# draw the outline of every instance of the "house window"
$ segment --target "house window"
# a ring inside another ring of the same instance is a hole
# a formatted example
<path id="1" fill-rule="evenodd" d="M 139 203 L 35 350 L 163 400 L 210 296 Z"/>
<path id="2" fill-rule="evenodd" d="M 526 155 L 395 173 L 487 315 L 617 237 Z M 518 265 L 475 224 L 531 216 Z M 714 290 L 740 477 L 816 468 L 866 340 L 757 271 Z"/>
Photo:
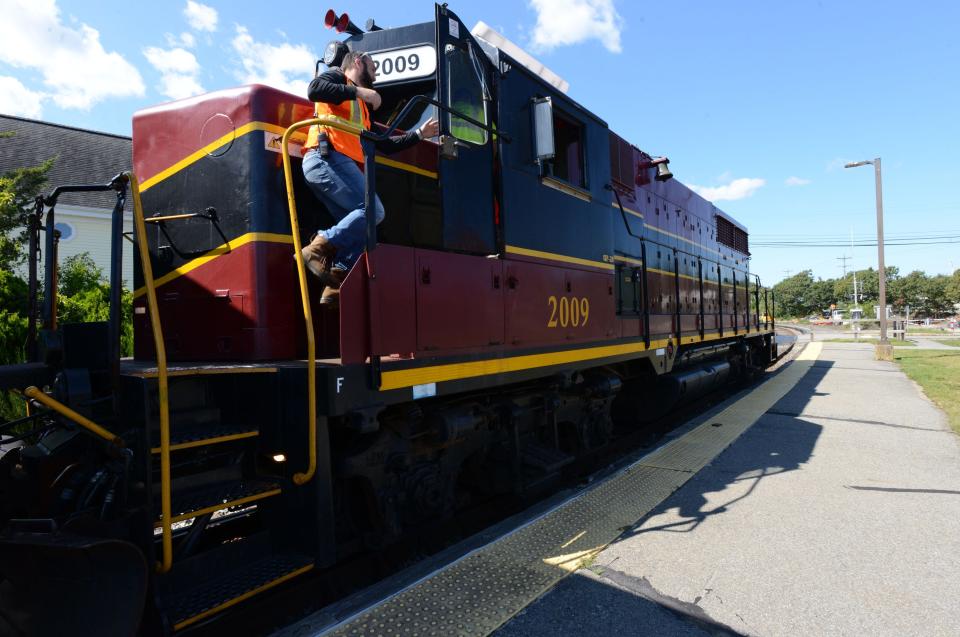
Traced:
<path id="1" fill-rule="evenodd" d="M 68 242 L 74 238 L 75 234 L 75 230 L 72 224 L 65 222 L 55 222 L 55 229 L 60 232 L 60 242 Z"/>
<path id="2" fill-rule="evenodd" d="M 555 152 L 554 158 L 547 164 L 550 177 L 563 181 L 580 188 L 586 188 L 586 182 L 584 166 L 584 127 L 580 124 L 554 107 L 553 115 Z"/>

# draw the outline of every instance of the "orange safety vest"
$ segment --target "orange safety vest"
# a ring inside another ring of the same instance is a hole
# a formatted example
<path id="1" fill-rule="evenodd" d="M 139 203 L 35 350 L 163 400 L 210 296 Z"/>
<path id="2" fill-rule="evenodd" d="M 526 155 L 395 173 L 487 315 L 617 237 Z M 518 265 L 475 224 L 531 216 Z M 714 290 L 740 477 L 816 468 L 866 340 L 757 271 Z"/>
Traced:
<path id="1" fill-rule="evenodd" d="M 362 164 L 363 156 L 359 136 L 332 127 L 315 125 L 310 128 L 306 144 L 304 146 L 304 152 L 318 146 L 320 132 L 325 133 L 329 142 L 335 150 Z M 359 126 L 366 130 L 370 130 L 370 119 L 366 103 L 360 97 L 337 104 L 321 102 L 316 102 L 316 111 L 318 116 L 330 115 L 344 122 Z M 348 84 L 353 86 L 353 82 L 346 78 Z"/>

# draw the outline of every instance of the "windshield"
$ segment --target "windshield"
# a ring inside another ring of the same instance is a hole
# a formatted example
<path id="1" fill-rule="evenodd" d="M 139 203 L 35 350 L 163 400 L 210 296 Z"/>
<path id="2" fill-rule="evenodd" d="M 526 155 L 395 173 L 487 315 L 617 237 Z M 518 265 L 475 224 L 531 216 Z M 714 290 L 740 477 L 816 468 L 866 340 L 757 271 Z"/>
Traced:
<path id="1" fill-rule="evenodd" d="M 382 100 L 381 108 L 371 114 L 375 122 L 384 126 L 391 126 L 410 100 L 417 95 L 424 95 L 432 99 L 436 99 L 436 83 L 432 78 L 424 81 L 396 85 L 378 86 L 374 88 L 380 93 Z M 437 117 L 436 107 L 426 103 L 422 103 L 413 107 L 407 114 L 402 121 L 397 122 L 398 131 L 414 131 L 431 117 Z"/>

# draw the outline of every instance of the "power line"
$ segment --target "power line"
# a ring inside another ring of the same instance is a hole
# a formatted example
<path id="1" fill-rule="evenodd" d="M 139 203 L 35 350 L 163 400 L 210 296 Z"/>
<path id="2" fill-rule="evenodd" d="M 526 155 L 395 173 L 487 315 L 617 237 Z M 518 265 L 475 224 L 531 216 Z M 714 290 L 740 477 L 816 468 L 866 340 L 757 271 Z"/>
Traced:
<path id="1" fill-rule="evenodd" d="M 765 233 L 751 232 L 750 237 L 755 239 L 770 240 L 776 240 L 781 238 L 800 239 L 814 239 L 828 241 L 842 241 L 849 242 L 851 238 L 855 240 L 866 240 L 875 237 L 875 233 L 868 233 L 856 235 L 829 235 L 822 233 L 801 234 L 793 232 Z M 938 238 L 960 236 L 960 229 L 936 231 L 911 231 L 886 233 L 893 239 L 910 239 L 924 237 L 934 237 Z"/>
<path id="2" fill-rule="evenodd" d="M 815 248 L 860 247 L 877 247 L 877 241 L 847 244 L 840 242 L 827 243 L 823 242 L 765 242 L 751 241 L 751 248 L 762 247 L 795 248 Z M 902 241 L 884 241 L 884 245 L 899 246 L 932 245 L 941 245 L 956 244 L 960 243 L 960 237 L 954 239 L 946 240 Z"/>

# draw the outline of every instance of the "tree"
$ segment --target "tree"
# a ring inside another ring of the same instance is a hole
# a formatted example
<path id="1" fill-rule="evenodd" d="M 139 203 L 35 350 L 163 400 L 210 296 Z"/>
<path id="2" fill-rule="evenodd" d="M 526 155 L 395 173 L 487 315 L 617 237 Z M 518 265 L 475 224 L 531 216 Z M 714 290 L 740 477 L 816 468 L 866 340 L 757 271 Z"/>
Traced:
<path id="1" fill-rule="evenodd" d="M 929 311 L 935 317 L 941 317 L 952 314 L 952 303 L 949 299 L 947 293 L 947 286 L 951 278 L 947 275 L 936 275 L 928 279 L 927 286 L 927 292 Z"/>
<path id="2" fill-rule="evenodd" d="M 922 271 L 916 270 L 903 277 L 898 281 L 899 285 L 899 292 L 898 296 L 902 299 L 904 306 L 910 305 L 912 315 L 925 315 L 929 313 L 929 289 L 927 275 Z"/>
<path id="3" fill-rule="evenodd" d="M 945 284 L 945 294 L 947 302 L 953 305 L 960 304 L 960 269 L 956 269 Z"/>
<path id="4" fill-rule="evenodd" d="M 58 321 L 62 323 L 101 321 L 107 321 L 109 317 L 110 297 L 110 285 L 103 273 L 87 252 L 67 258 L 61 265 L 58 274 Z M 121 293 L 121 355 L 130 356 L 133 349 L 132 294 L 129 290 L 123 289 Z"/>
<path id="5" fill-rule="evenodd" d="M 7 271 L 0 271 L 0 365 L 19 363 L 24 362 L 26 354 L 25 349 L 27 334 L 27 320 L 25 316 L 27 292 L 26 282 Z M 0 420 L 13 419 L 24 415 L 23 401 L 9 392 L 0 392 Z"/>
<path id="6" fill-rule="evenodd" d="M 819 312 L 828 308 L 837 301 L 837 297 L 834 293 L 834 280 L 827 280 L 819 279 L 810 286 L 809 293 L 809 300 L 812 306 L 811 312 Z"/>
<path id="7" fill-rule="evenodd" d="M 27 236 L 26 217 L 33 208 L 36 197 L 46 182 L 48 173 L 55 160 L 51 159 L 38 166 L 15 169 L 0 176 L 0 269 L 9 271 L 22 263 L 26 256 L 24 246 Z"/>
<path id="8" fill-rule="evenodd" d="M 46 181 L 48 172 L 53 163 L 52 159 L 39 166 L 15 169 L 0 176 L 0 365 L 24 362 L 27 330 L 27 283 L 13 273 L 14 268 L 23 263 L 26 256 L 24 246 L 26 235 L 26 217 L 33 207 L 36 198 Z M 5 392 L 0 392 L 0 417 L 5 419 L 20 417 L 24 412 L 22 400 Z M 0 139 L 12 137 L 13 133 L 1 132 Z"/>
<path id="9" fill-rule="evenodd" d="M 805 270 L 772 286 L 776 300 L 777 316 L 804 316 L 814 312 L 818 312 L 830 305 L 830 300 L 823 305 L 825 297 L 832 298 L 832 284 L 824 285 L 826 282 L 814 280 L 811 270 Z"/>

